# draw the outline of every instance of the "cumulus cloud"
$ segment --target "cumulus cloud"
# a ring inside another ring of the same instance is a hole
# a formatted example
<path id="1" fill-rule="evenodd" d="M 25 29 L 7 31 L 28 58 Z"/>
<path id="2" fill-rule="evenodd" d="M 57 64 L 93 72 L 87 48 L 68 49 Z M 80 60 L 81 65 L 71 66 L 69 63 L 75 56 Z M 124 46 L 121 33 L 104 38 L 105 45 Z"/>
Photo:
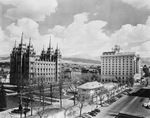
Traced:
<path id="1" fill-rule="evenodd" d="M 23 18 L 25 17 L 30 18 L 36 21 L 42 21 L 44 20 L 46 16 L 50 16 L 51 14 L 55 12 L 58 4 L 56 0 L 0 0 L 0 4 L 1 3 L 5 5 L 10 5 L 14 6 L 10 8 L 7 10 L 7 12 L 6 16 L 10 18 L 16 19 Z"/>
<path id="2" fill-rule="evenodd" d="M 5 39 L 5 35 L 0 25 L 0 41 L 3 41 Z"/>
<path id="3" fill-rule="evenodd" d="M 131 5 L 136 8 L 144 8 L 144 7 L 148 9 L 150 9 L 150 0 L 121 0 L 124 2 L 130 5 Z"/>
<path id="4" fill-rule="evenodd" d="M 10 39 L 9 37 L 10 42 L 15 42 L 16 39 L 18 45 L 18 43 L 20 43 L 22 32 L 24 33 L 24 43 L 28 44 L 29 39 L 31 36 L 32 40 L 33 41 L 31 41 L 35 48 L 35 52 L 36 50 L 37 54 L 39 54 L 43 48 L 43 44 L 46 50 L 47 49 L 49 44 L 50 36 L 51 36 L 53 40 L 52 41 L 53 44 L 51 45 L 56 48 L 57 42 L 61 42 L 61 39 L 56 38 L 54 39 L 54 35 L 49 33 L 48 33 L 41 35 L 39 32 L 39 24 L 31 19 L 27 18 L 25 18 L 18 20 L 17 23 L 13 23 L 9 25 L 6 29 L 6 30 L 9 34 Z"/>
<path id="5" fill-rule="evenodd" d="M 125 51 L 131 51 L 131 50 L 136 52 L 140 54 L 143 57 L 148 56 L 147 54 L 149 53 L 150 49 L 149 42 L 150 44 L 150 34 L 149 36 L 150 28 L 150 19 L 149 17 L 145 24 L 139 24 L 135 26 L 128 24 L 122 26 L 122 28 L 117 31 L 113 34 L 112 33 L 111 39 L 116 40 L 118 40 L 115 42 L 118 42 L 122 47 Z"/>
<path id="6" fill-rule="evenodd" d="M 131 48 L 132 51 L 136 51 L 138 53 L 143 57 L 149 57 L 150 53 L 150 41 L 148 41 L 141 44 L 142 45 L 136 46 Z"/>
<path id="7" fill-rule="evenodd" d="M 96 20 L 88 22 L 88 14 L 82 13 L 74 16 L 79 16 L 81 17 L 77 20 L 76 21 L 76 17 L 74 17 L 74 22 L 69 25 L 68 27 L 60 26 L 56 26 L 52 29 L 49 29 L 49 32 L 53 34 L 54 36 L 58 38 L 62 38 L 63 40 L 62 48 L 63 48 L 64 55 L 70 55 L 77 54 L 81 52 L 94 56 L 98 56 L 102 54 L 103 51 L 110 51 L 115 44 L 120 44 L 121 46 L 122 51 L 134 51 L 138 53 L 142 56 L 146 56 L 146 54 L 149 50 L 150 49 L 148 43 L 149 45 L 150 35 L 149 36 L 150 28 L 150 19 L 149 17 L 145 24 L 139 24 L 135 26 L 128 24 L 124 25 L 118 30 L 110 36 L 107 36 L 103 29 L 106 26 L 107 22 L 99 20 Z"/>
<path id="8" fill-rule="evenodd" d="M 0 55 L 3 55 L 7 53 L 7 54 L 9 53 L 7 51 L 11 51 L 10 50 L 10 43 L 7 39 L 7 37 L 1 27 L 0 28 L 0 45 L 1 43 L 0 50 Z M 3 50 L 8 50 L 6 51 L 5 51 Z"/>
<path id="9" fill-rule="evenodd" d="M 28 18 L 22 18 L 21 20 L 20 18 L 16 24 L 14 23 L 13 23 L 6 27 L 8 28 L 6 28 L 10 33 L 11 37 L 19 37 L 22 33 L 23 31 L 26 37 L 31 37 L 29 36 L 36 38 L 38 38 L 40 36 L 38 28 L 39 28 L 39 24 L 36 22 Z"/>
<path id="10" fill-rule="evenodd" d="M 106 26 L 107 23 L 105 21 L 97 20 L 88 22 L 88 13 L 83 13 L 79 14 L 76 14 L 74 17 L 74 22 L 70 24 L 70 25 L 66 27 L 62 26 L 56 26 L 52 29 L 49 29 L 49 32 L 53 34 L 57 37 L 63 39 L 63 44 L 62 48 L 64 49 L 63 51 L 66 56 L 78 53 L 79 52 L 84 52 L 89 54 L 92 55 L 92 53 L 95 48 L 100 49 L 103 44 L 103 43 L 108 41 L 109 39 L 103 31 L 103 27 Z"/>
<path id="11" fill-rule="evenodd" d="M 59 43 L 59 47 L 61 48 L 62 55 L 65 56 L 76 55 L 84 52 L 86 54 L 93 56 L 99 56 L 105 51 L 110 51 L 115 44 L 120 44 L 124 52 L 125 51 L 134 51 L 138 53 L 143 57 L 145 57 L 149 55 L 150 49 L 149 47 L 150 43 L 150 34 L 149 36 L 150 28 L 150 16 L 148 19 L 145 24 L 139 24 L 135 26 L 128 24 L 124 25 L 118 30 L 110 36 L 107 36 L 105 32 L 104 31 L 104 27 L 106 26 L 107 22 L 100 20 L 98 20 L 88 21 L 88 17 L 89 13 L 83 13 L 79 14 L 74 15 L 74 21 L 69 25 L 65 27 L 65 26 L 56 25 L 54 28 L 49 29 L 47 33 L 45 34 L 40 34 L 39 31 L 39 24 L 31 19 L 27 18 L 24 18 L 20 19 L 15 23 L 10 24 L 6 29 L 6 32 L 9 33 L 9 41 L 4 40 L 2 41 L 3 47 L 0 48 L 4 50 L 4 49 L 12 47 L 15 41 L 20 42 L 21 33 L 24 32 L 24 42 L 27 44 L 30 36 L 32 39 L 32 43 L 35 47 L 35 51 L 39 54 L 41 51 L 43 47 L 44 44 L 46 49 L 47 48 L 49 43 L 50 35 L 52 38 L 52 45 L 55 49 L 56 44 Z M 0 27 L 0 34 L 1 38 L 6 37 L 4 33 Z"/>

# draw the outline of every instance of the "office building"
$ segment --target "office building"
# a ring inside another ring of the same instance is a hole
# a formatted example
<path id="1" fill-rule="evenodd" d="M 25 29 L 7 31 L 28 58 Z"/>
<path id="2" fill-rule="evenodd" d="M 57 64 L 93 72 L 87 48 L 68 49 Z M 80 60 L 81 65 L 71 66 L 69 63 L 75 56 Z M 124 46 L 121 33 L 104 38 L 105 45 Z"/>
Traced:
<path id="1" fill-rule="evenodd" d="M 141 71 L 140 66 L 141 68 L 140 60 L 140 56 L 138 55 L 134 52 L 120 52 L 120 47 L 119 45 L 115 45 L 115 49 L 114 47 L 113 50 L 108 52 L 103 52 L 101 56 L 101 82 L 107 82 L 118 81 L 122 83 L 125 83 L 131 81 L 129 80 L 133 80 L 135 74 L 141 74 Z"/>

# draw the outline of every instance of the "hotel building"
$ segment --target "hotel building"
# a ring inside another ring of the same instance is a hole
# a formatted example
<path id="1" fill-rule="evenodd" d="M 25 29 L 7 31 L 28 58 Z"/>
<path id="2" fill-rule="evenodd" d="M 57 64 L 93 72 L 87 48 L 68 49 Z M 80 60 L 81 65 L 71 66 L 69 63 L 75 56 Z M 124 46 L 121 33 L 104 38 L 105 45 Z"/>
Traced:
<path id="1" fill-rule="evenodd" d="M 16 47 L 16 43 L 15 45 L 10 56 L 10 83 L 16 85 L 36 84 L 37 84 L 41 82 L 48 83 L 46 84 L 53 82 L 58 82 L 60 78 L 61 68 L 61 55 L 60 51 L 57 46 L 55 52 L 51 46 L 51 40 L 50 42 L 47 50 L 46 52 L 43 47 L 43 50 L 40 56 L 37 56 L 34 50 L 33 45 L 31 45 L 31 37 L 28 46 L 25 46 L 27 45 L 23 43 L 23 35 L 22 33 L 21 42 L 19 45 L 19 47 Z"/>
<path id="2" fill-rule="evenodd" d="M 138 55 L 134 52 L 120 52 L 120 47 L 119 45 L 115 45 L 115 48 L 111 51 L 107 52 L 103 52 L 101 56 L 101 82 L 107 82 L 118 81 L 122 83 L 124 83 L 128 82 L 132 79 L 133 79 L 135 74 L 141 74 L 141 70 L 140 69 L 141 65 L 140 63 L 140 59 L 139 55 Z"/>

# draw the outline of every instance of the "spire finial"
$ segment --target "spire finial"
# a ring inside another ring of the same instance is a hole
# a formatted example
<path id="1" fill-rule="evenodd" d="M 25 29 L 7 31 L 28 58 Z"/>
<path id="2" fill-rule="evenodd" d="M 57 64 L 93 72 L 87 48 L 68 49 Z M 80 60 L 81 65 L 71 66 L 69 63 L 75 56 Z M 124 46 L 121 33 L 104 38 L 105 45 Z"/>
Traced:
<path id="1" fill-rule="evenodd" d="M 51 37 L 50 35 L 49 47 L 50 49 L 51 47 Z"/>
<path id="2" fill-rule="evenodd" d="M 58 50 L 58 42 L 57 45 L 56 49 Z"/>
<path id="3" fill-rule="evenodd" d="M 21 40 L 21 44 L 23 44 L 23 31 L 22 33 Z"/>
<path id="4" fill-rule="evenodd" d="M 43 46 L 43 52 L 44 50 L 44 44 Z"/>
<path id="5" fill-rule="evenodd" d="M 29 39 L 29 46 L 31 46 L 31 36 Z"/>
<path id="6" fill-rule="evenodd" d="M 15 41 L 14 48 L 16 48 L 16 39 Z"/>

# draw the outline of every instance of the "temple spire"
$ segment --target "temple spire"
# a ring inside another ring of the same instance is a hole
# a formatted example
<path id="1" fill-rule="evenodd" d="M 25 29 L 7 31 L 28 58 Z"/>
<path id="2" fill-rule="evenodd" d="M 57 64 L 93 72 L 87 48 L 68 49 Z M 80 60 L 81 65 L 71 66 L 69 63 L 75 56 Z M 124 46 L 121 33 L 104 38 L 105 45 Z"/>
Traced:
<path id="1" fill-rule="evenodd" d="M 23 44 L 23 31 L 22 33 L 21 40 L 21 44 Z"/>
<path id="2" fill-rule="evenodd" d="M 51 47 L 51 37 L 50 35 L 49 47 L 50 49 Z"/>
<path id="3" fill-rule="evenodd" d="M 29 46 L 31 46 L 31 36 L 29 39 Z"/>
<path id="4" fill-rule="evenodd" d="M 16 48 L 16 39 L 15 41 L 14 48 Z"/>
<path id="5" fill-rule="evenodd" d="M 43 52 L 44 50 L 44 44 L 43 46 Z"/>
<path id="6" fill-rule="evenodd" d="M 57 45 L 56 49 L 58 50 L 58 42 Z"/>

